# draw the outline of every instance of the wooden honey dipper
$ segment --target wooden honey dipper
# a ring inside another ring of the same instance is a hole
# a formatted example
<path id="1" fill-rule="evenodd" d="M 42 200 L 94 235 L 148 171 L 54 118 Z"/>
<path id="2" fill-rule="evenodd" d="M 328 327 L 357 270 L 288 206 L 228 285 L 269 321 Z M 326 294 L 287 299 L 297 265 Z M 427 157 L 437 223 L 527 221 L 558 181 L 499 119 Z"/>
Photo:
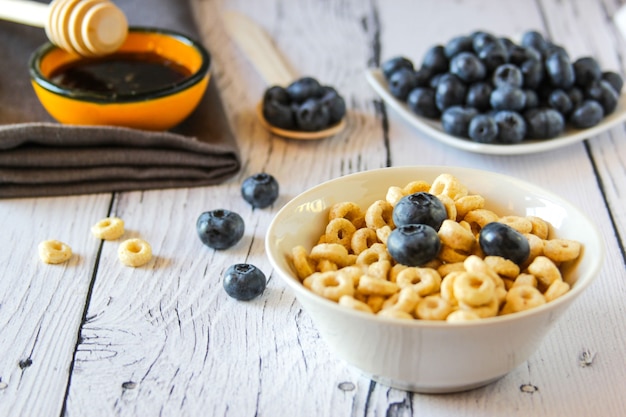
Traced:
<path id="1" fill-rule="evenodd" d="M 106 55 L 114 52 L 119 48 L 126 38 L 128 30 L 127 20 L 123 12 L 109 0 L 53 0 L 49 5 L 29 0 L 0 0 L 0 19 L 37 27 L 45 28 L 48 39 L 57 46 L 69 52 L 87 57 Z"/>

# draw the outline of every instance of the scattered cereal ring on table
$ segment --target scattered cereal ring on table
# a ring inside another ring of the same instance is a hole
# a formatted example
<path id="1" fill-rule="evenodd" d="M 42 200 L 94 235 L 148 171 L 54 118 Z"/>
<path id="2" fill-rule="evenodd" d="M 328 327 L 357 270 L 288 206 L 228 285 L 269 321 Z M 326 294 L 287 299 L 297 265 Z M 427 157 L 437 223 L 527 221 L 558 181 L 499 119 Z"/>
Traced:
<path id="1" fill-rule="evenodd" d="M 134 238 L 123 241 L 118 248 L 118 258 L 124 265 L 132 267 L 138 267 L 147 263 L 152 257 L 152 249 L 149 243 L 142 239 L 137 238 Z"/>
<path id="2" fill-rule="evenodd" d="M 72 251 L 71 247 L 64 243 L 60 241 L 56 240 L 46 240 L 41 242 L 38 246 L 38 250 L 39 256 L 43 262 L 50 264 L 59 264 L 64 262 L 70 259 L 72 255 Z"/>
<path id="3" fill-rule="evenodd" d="M 107 240 L 116 240 L 124 234 L 124 221 L 117 217 L 108 217 L 99 221 L 91 227 L 91 231 L 94 236 L 100 239 Z"/>

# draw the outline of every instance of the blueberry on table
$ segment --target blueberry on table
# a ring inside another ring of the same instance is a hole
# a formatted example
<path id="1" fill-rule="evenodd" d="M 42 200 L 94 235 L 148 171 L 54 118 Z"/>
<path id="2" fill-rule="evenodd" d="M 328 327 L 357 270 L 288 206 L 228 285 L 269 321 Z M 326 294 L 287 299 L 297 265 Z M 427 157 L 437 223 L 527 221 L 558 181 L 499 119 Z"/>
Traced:
<path id="1" fill-rule="evenodd" d="M 296 80 L 286 87 L 286 90 L 292 102 L 301 103 L 310 98 L 318 98 L 323 95 L 324 91 L 318 80 L 312 77 L 303 77 Z"/>
<path id="2" fill-rule="evenodd" d="M 324 94 L 320 100 L 322 104 L 328 108 L 329 116 L 329 126 L 339 122 L 346 114 L 347 110 L 345 100 L 338 93 L 333 87 L 327 86 L 323 86 Z"/>
<path id="3" fill-rule="evenodd" d="M 234 212 L 223 209 L 208 211 L 201 214 L 197 220 L 196 226 L 198 235 L 200 239 L 205 245 L 218 250 L 226 249 L 231 247 L 237 243 L 243 236 L 245 228 L 244 222 L 240 215 Z"/>
<path id="4" fill-rule="evenodd" d="M 441 113 L 436 104 L 436 93 L 432 88 L 424 87 L 418 87 L 410 92 L 407 98 L 407 105 L 414 113 L 420 116 L 431 119 L 435 119 L 439 117 Z"/>
<path id="5" fill-rule="evenodd" d="M 447 211 L 443 203 L 436 196 L 426 192 L 418 192 L 403 197 L 395 204 L 392 214 L 392 218 L 395 226 L 402 226 L 412 224 L 425 224 L 437 230 L 439 229 L 444 220 L 448 219 Z"/>
<path id="6" fill-rule="evenodd" d="M 245 179 L 242 184 L 241 189 L 241 193 L 244 200 L 254 207 L 257 208 L 264 208 L 269 206 L 275 202 L 279 194 L 279 185 L 276 179 L 272 175 L 265 173 L 257 173 Z"/>
<path id="7" fill-rule="evenodd" d="M 510 226 L 499 222 L 491 222 L 484 226 L 479 233 L 479 244 L 483 252 L 488 256 L 500 256 L 510 260 L 519 265 L 526 261 L 530 254 L 530 246 L 526 237 Z"/>
<path id="8" fill-rule="evenodd" d="M 468 132 L 470 139 L 475 142 L 489 144 L 495 143 L 498 135 L 498 127 L 493 116 L 486 114 L 477 114 L 470 122 Z"/>
<path id="9" fill-rule="evenodd" d="M 410 224 L 398 227 L 391 232 L 387 240 L 387 248 L 389 253 L 396 262 L 408 266 L 421 266 L 436 258 L 438 256 L 441 246 L 440 240 L 436 230 L 429 226 L 424 224 Z"/>
<path id="10" fill-rule="evenodd" d="M 526 123 L 522 115 L 516 112 L 506 110 L 497 112 L 494 116 L 494 119 L 498 127 L 498 133 L 497 138 L 498 142 L 506 144 L 517 144 L 523 141 L 526 135 Z"/>
<path id="11" fill-rule="evenodd" d="M 384 76 L 388 81 L 393 73 L 402 68 L 406 68 L 412 70 L 415 68 L 411 60 L 403 56 L 398 56 L 387 60 L 382 63 L 381 68 Z"/>
<path id="12" fill-rule="evenodd" d="M 263 293 L 266 287 L 266 278 L 263 272 L 255 266 L 250 264 L 236 264 L 229 267 L 226 271 L 223 280 L 223 286 L 228 295 L 233 298 L 240 301 L 248 301 L 257 297 Z"/>
<path id="13" fill-rule="evenodd" d="M 469 138 L 469 125 L 472 118 L 478 114 L 478 110 L 472 107 L 460 106 L 453 106 L 448 108 L 442 113 L 441 118 L 442 127 L 445 132 L 454 136 L 466 138 Z"/>
<path id="14" fill-rule="evenodd" d="M 604 118 L 604 112 L 602 106 L 597 102 L 593 100 L 585 100 L 581 105 L 574 110 L 570 116 L 569 121 L 573 127 L 581 129 L 588 128 L 597 125 Z"/>
<path id="15" fill-rule="evenodd" d="M 321 102 L 321 100 L 314 98 L 309 98 L 297 107 L 296 114 L 296 125 L 299 130 L 306 131 L 319 131 L 329 126 L 330 118 L 329 108 Z"/>
<path id="16" fill-rule="evenodd" d="M 268 123 L 276 127 L 284 129 L 294 129 L 296 125 L 294 115 L 291 106 L 288 104 L 284 104 L 274 100 L 263 101 L 262 107 L 263 115 Z"/>
<path id="17" fill-rule="evenodd" d="M 289 95 L 286 90 L 286 89 L 281 86 L 272 86 L 264 92 L 263 101 L 264 102 L 274 101 L 284 105 L 288 105 L 290 103 L 290 99 Z"/>
<path id="18" fill-rule="evenodd" d="M 527 137 L 535 139 L 548 139 L 556 137 L 564 131 L 565 123 L 563 115 L 556 110 L 548 108 L 536 108 L 524 112 L 524 116 L 527 126 Z"/>

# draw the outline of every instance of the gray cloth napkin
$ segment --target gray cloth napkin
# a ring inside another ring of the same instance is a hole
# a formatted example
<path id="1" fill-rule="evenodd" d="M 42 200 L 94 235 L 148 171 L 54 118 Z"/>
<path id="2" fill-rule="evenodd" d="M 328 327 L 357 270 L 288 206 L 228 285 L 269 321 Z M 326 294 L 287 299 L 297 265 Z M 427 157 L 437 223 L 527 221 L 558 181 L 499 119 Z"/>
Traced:
<path id="1" fill-rule="evenodd" d="M 44 29 L 8 22 L 0 21 L 0 198 L 66 195 L 133 190 L 200 186 L 220 183 L 237 173 L 240 167 L 239 151 L 226 117 L 215 81 L 211 80 L 201 103 L 191 116 L 180 125 L 168 132 L 153 132 L 109 126 L 73 126 L 57 124 L 41 106 L 30 84 L 28 65 L 29 55 L 46 40 Z M 115 0 L 116 4 L 123 10 L 132 26 L 149 26 L 175 30 L 199 40 L 190 5 L 187 1 L 159 0 Z"/>

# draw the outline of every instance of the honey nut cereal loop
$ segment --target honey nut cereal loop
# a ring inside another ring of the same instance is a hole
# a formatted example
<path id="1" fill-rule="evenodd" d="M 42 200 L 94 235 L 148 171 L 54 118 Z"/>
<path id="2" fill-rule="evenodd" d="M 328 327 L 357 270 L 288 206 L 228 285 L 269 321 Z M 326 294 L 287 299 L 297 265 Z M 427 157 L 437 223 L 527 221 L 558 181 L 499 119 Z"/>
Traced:
<path id="1" fill-rule="evenodd" d="M 357 287 L 357 291 L 364 294 L 371 295 L 376 295 L 389 296 L 399 291 L 399 288 L 397 284 L 389 281 L 364 275 L 360 279 Z"/>
<path id="2" fill-rule="evenodd" d="M 393 206 L 384 200 L 377 200 L 368 207 L 365 214 L 365 222 L 368 227 L 374 229 L 379 229 L 385 226 L 393 227 L 392 212 L 393 214 Z"/>
<path id="3" fill-rule="evenodd" d="M 394 319 L 408 320 L 412 320 L 415 318 L 409 313 L 405 312 L 401 310 L 389 309 L 385 310 L 381 310 L 376 314 L 383 317 L 393 318 Z"/>
<path id="4" fill-rule="evenodd" d="M 479 195 L 467 195 L 455 200 L 455 205 L 457 213 L 457 220 L 463 219 L 470 211 L 484 208 L 485 201 L 483 197 Z"/>
<path id="5" fill-rule="evenodd" d="M 51 264 L 59 264 L 64 262 L 70 259 L 72 255 L 72 250 L 70 246 L 58 240 L 51 239 L 53 240 L 46 240 L 39 243 L 38 248 L 38 253 L 40 258 L 44 263 Z"/>
<path id="6" fill-rule="evenodd" d="M 148 263 L 152 257 L 152 249 L 149 243 L 142 239 L 136 238 L 123 241 L 118 248 L 118 258 L 125 266 L 138 267 Z"/>
<path id="7" fill-rule="evenodd" d="M 344 218 L 352 222 L 356 229 L 363 227 L 365 223 L 364 214 L 360 206 L 352 202 L 340 202 L 342 203 L 337 203 L 332 206 L 329 213 L 329 220 L 332 220 L 336 218 Z"/>
<path id="8" fill-rule="evenodd" d="M 381 295 L 370 295 L 368 296 L 364 294 L 362 294 L 362 296 L 366 297 L 366 302 L 369 307 L 376 313 L 380 312 L 384 303 L 386 299 L 386 297 Z"/>
<path id="9" fill-rule="evenodd" d="M 543 250 L 543 254 L 554 262 L 567 262 L 578 258 L 581 250 L 581 246 L 579 242 L 563 239 L 553 239 L 551 240 L 544 241 Z"/>
<path id="10" fill-rule="evenodd" d="M 540 284 L 547 288 L 555 281 L 562 280 L 562 277 L 560 271 L 556 265 L 548 258 L 544 256 L 537 256 L 533 261 L 527 268 L 528 272 L 534 275 L 537 279 Z"/>
<path id="11" fill-rule="evenodd" d="M 461 303 L 464 303 L 470 306 L 475 307 L 487 304 L 493 299 L 496 298 L 494 281 L 490 277 L 485 274 L 477 272 L 463 272 L 456 277 L 453 284 L 454 297 Z"/>
<path id="12" fill-rule="evenodd" d="M 438 234 L 442 244 L 455 250 L 459 250 L 465 252 L 470 252 L 477 241 L 471 231 L 465 228 L 455 221 L 453 221 L 448 219 L 443 221 L 439 229 Z"/>
<path id="13" fill-rule="evenodd" d="M 509 215 L 511 216 L 506 216 L 498 218 L 498 222 L 505 224 L 511 227 L 517 231 L 522 234 L 526 234 L 531 232 L 533 227 L 531 222 L 528 218 L 517 216 Z"/>
<path id="14" fill-rule="evenodd" d="M 306 249 L 303 246 L 299 245 L 292 248 L 292 260 L 297 276 L 301 279 L 303 279 L 315 272 L 315 265 L 312 264 L 308 257 Z"/>
<path id="15" fill-rule="evenodd" d="M 356 227 L 348 220 L 344 218 L 335 218 L 330 221 L 326 227 L 324 241 L 327 243 L 338 243 L 349 249 L 351 248 L 351 240 L 353 235 L 356 231 Z"/>
<path id="16" fill-rule="evenodd" d="M 382 306 L 382 310 L 386 310 L 390 309 L 403 311 L 410 314 L 414 311 L 417 305 L 421 298 L 417 293 L 412 287 L 407 287 L 402 289 L 398 292 L 394 294 L 390 297 L 386 299 Z"/>
<path id="17" fill-rule="evenodd" d="M 500 304 L 499 299 L 493 298 L 486 304 L 478 306 L 473 306 L 463 302 L 459 300 L 459 308 L 466 311 L 470 311 L 477 315 L 481 318 L 485 318 L 497 316 L 499 312 Z"/>
<path id="18" fill-rule="evenodd" d="M 94 236 L 100 239 L 107 240 L 115 240 L 121 237 L 124 233 L 124 221 L 117 217 L 108 217 L 99 221 L 91 227 L 91 231 Z"/>
<path id="19" fill-rule="evenodd" d="M 556 280 L 551 284 L 545 292 L 544 295 L 546 302 L 549 302 L 563 295 L 568 292 L 570 288 L 569 284 L 565 282 L 560 280 Z"/>
<path id="20" fill-rule="evenodd" d="M 514 312 L 518 312 L 526 310 L 545 304 L 546 301 L 543 295 L 536 287 L 522 285 L 511 288 L 507 293 L 505 305 L 502 310 L 503 314 L 506 314 Z"/>
<path id="21" fill-rule="evenodd" d="M 310 289 L 317 294 L 334 301 L 338 301 L 342 296 L 354 294 L 354 286 L 352 277 L 339 271 L 330 271 L 328 272 L 318 272 L 309 277 L 310 279 Z"/>
<path id="22" fill-rule="evenodd" d="M 448 174 L 441 174 L 434 180 L 429 191 L 432 195 L 438 195 L 442 194 L 447 196 L 451 198 L 452 200 L 456 200 L 467 195 L 468 191 L 464 185 L 460 183 L 458 179 L 452 175 Z"/>
<path id="23" fill-rule="evenodd" d="M 499 218 L 499 216 L 493 212 L 487 209 L 477 209 L 469 212 L 464 216 L 463 220 L 470 224 L 471 228 L 474 233 L 478 233 L 486 224 L 497 221 Z"/>
<path id="24" fill-rule="evenodd" d="M 359 311 L 367 313 L 372 314 L 374 313 L 368 304 L 356 299 L 350 295 L 344 295 L 339 298 L 338 303 L 339 304 L 346 307 Z"/>
<path id="25" fill-rule="evenodd" d="M 456 250 L 446 245 L 441 245 L 440 251 L 438 255 L 438 259 L 446 263 L 454 263 L 463 262 L 468 256 L 468 254 L 458 250 Z"/>
<path id="26" fill-rule="evenodd" d="M 358 255 L 365 250 L 371 247 L 374 243 L 378 243 L 378 239 L 375 230 L 368 228 L 364 227 L 355 231 L 352 236 L 351 243 L 351 249 L 354 254 Z"/>
<path id="27" fill-rule="evenodd" d="M 396 282 L 400 288 L 412 288 L 418 295 L 422 296 L 430 295 L 434 293 L 439 292 L 441 283 L 441 277 L 437 271 L 430 268 L 410 267 L 401 271 L 396 278 Z"/>
<path id="28" fill-rule="evenodd" d="M 452 306 L 438 294 L 436 295 L 430 295 L 421 299 L 416 308 L 416 316 L 421 319 L 426 320 L 445 320 L 452 310 Z"/>
<path id="29" fill-rule="evenodd" d="M 534 235 L 543 240 L 548 239 L 550 230 L 547 222 L 540 218 L 535 216 L 527 216 L 527 219 L 531 222 L 532 226 L 530 233 Z"/>
<path id="30" fill-rule="evenodd" d="M 391 269 L 391 262 L 388 260 L 380 260 L 373 263 L 367 266 L 366 275 L 383 280 L 387 280 L 387 278 Z"/>
<path id="31" fill-rule="evenodd" d="M 375 243 L 369 248 L 363 251 L 357 256 L 356 260 L 356 264 L 364 265 L 368 265 L 378 261 L 385 260 L 391 260 L 391 256 L 389 254 L 385 245 L 381 243 Z"/>
<path id="32" fill-rule="evenodd" d="M 452 312 L 446 317 L 446 321 L 452 323 L 457 323 L 470 321 L 475 320 L 479 320 L 481 317 L 474 312 L 470 310 L 463 310 L 459 309 Z"/>
<path id="33" fill-rule="evenodd" d="M 498 256 L 486 256 L 484 259 L 485 264 L 490 268 L 496 273 L 501 276 L 512 279 L 516 278 L 520 273 L 520 267 L 512 261 L 508 259 Z"/>
<path id="34" fill-rule="evenodd" d="M 448 219 L 451 220 L 456 221 L 457 216 L 457 212 L 455 202 L 448 196 L 444 194 L 436 195 L 436 197 L 441 201 L 444 206 L 446 210 Z"/>
<path id="35" fill-rule="evenodd" d="M 311 250 L 309 257 L 314 260 L 318 261 L 321 259 L 326 259 L 335 263 L 340 267 L 346 266 L 352 264 L 353 262 L 354 255 L 351 256 L 343 245 L 335 243 L 322 243 L 314 246 Z"/>

